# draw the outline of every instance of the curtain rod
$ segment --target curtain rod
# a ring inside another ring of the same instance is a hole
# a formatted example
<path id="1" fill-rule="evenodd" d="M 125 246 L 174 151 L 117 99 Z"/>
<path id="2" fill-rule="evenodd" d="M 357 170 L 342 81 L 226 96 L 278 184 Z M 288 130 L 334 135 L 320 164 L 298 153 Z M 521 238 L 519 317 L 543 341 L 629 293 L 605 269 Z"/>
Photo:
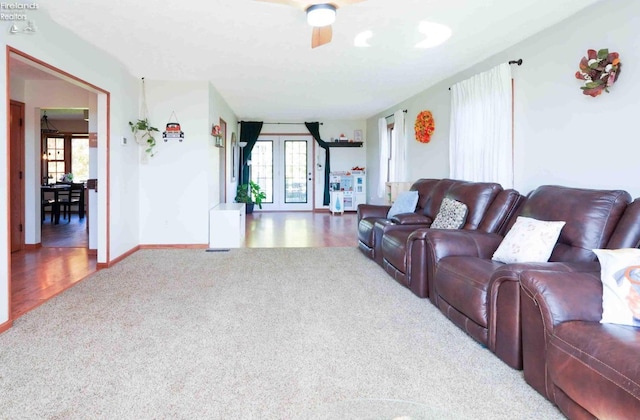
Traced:
<path id="1" fill-rule="evenodd" d="M 523 63 L 523 59 L 519 58 L 521 59 L 507 61 L 509 65 L 518 64 L 516 65 L 521 66 Z M 449 87 L 448 90 L 451 90 L 451 87 Z"/>
<path id="2" fill-rule="evenodd" d="M 394 116 L 394 114 L 390 114 L 392 115 L 389 115 L 383 118 L 387 119 Z M 409 110 L 405 109 L 401 111 L 404 113 L 407 113 L 408 111 Z"/>
<path id="3" fill-rule="evenodd" d="M 300 123 L 282 122 L 263 122 L 264 125 L 302 125 L 306 123 Z M 238 125 L 239 124 L 246 121 L 238 121 Z M 320 121 L 319 125 L 323 125 L 322 121 L 321 123 Z"/>

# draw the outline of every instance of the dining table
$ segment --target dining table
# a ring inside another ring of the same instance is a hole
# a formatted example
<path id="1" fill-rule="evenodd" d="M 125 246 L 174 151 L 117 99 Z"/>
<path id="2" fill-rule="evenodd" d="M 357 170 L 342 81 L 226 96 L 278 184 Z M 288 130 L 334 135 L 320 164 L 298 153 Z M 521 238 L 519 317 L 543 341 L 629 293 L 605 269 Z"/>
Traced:
<path id="1" fill-rule="evenodd" d="M 60 214 L 60 203 L 59 196 L 60 192 L 65 191 L 70 191 L 72 185 L 68 184 L 51 184 L 41 186 L 41 198 L 42 202 L 45 202 L 45 197 L 47 193 L 53 193 L 52 212 L 52 219 L 55 224 L 59 224 Z"/>

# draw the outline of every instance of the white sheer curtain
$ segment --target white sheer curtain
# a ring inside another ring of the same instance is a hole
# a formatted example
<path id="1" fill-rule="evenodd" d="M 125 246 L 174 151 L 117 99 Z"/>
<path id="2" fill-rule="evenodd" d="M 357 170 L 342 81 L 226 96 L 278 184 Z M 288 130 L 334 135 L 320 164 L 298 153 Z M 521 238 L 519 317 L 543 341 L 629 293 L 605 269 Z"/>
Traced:
<path id="1" fill-rule="evenodd" d="M 510 66 L 506 63 L 452 86 L 451 91 L 450 152 L 450 178 L 474 181 L 499 183 L 505 188 L 513 188 L 512 101 L 512 86 Z"/>
<path id="2" fill-rule="evenodd" d="M 405 115 L 403 110 L 400 110 L 394 113 L 394 138 L 392 139 L 391 154 L 391 161 L 389 179 L 390 182 L 404 182 L 408 181 L 407 148 L 407 140 L 405 122 Z"/>
<path id="3" fill-rule="evenodd" d="M 377 193 L 379 198 L 385 197 L 386 191 L 386 185 L 388 174 L 389 145 L 389 141 L 387 127 L 387 123 L 385 118 L 380 118 L 378 121 L 379 143 L 379 180 Z"/>

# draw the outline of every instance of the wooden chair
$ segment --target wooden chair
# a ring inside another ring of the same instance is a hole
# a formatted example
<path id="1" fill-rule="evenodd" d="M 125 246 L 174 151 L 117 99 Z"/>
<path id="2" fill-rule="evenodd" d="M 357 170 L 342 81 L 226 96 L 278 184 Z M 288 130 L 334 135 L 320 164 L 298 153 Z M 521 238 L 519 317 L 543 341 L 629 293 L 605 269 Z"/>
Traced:
<path id="1" fill-rule="evenodd" d="M 61 212 L 64 218 L 70 222 L 71 206 L 78 206 L 78 214 L 80 219 L 83 219 L 85 214 L 85 200 L 84 183 L 72 183 L 69 190 L 64 193 L 61 192 L 59 198 L 59 203 Z"/>

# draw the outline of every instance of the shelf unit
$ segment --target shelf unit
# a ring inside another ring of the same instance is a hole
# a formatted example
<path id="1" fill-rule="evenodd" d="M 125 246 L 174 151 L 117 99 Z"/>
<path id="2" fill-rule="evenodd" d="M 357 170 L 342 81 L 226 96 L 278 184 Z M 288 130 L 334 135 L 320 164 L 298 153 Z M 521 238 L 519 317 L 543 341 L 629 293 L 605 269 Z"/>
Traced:
<path id="1" fill-rule="evenodd" d="M 328 147 L 361 147 L 363 146 L 363 142 L 327 142 Z"/>

